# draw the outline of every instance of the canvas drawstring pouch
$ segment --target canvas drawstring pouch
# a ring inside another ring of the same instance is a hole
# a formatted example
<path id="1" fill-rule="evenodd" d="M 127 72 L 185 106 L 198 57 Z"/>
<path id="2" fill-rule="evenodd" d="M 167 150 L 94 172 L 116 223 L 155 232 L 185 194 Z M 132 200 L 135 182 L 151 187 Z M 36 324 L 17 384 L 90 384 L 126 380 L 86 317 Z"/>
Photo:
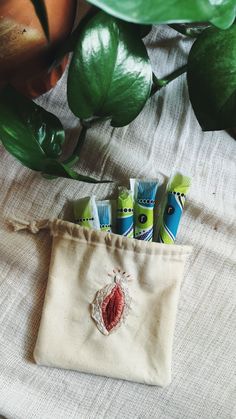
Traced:
<path id="1" fill-rule="evenodd" d="M 86 373 L 90 373 L 147 384 L 165 386 L 171 382 L 171 363 L 173 338 L 180 287 L 186 259 L 192 250 L 190 246 L 170 245 L 141 241 L 110 233 L 89 229 L 63 220 L 55 219 L 35 221 L 28 223 L 15 221 L 11 223 L 15 230 L 27 229 L 36 234 L 41 229 L 49 229 L 53 238 L 50 267 L 46 292 L 41 321 L 34 353 L 34 359 L 38 365 L 76 370 Z"/>

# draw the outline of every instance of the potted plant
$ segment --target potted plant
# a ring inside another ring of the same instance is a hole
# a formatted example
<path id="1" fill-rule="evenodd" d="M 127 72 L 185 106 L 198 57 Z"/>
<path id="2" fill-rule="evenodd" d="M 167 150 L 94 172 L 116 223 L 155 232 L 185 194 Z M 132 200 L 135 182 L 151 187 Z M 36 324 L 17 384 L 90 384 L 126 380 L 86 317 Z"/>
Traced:
<path id="1" fill-rule="evenodd" d="M 67 62 L 67 57 L 60 60 L 54 68 L 53 64 L 54 56 L 71 31 L 75 20 L 76 12 L 76 0 L 45 0 L 44 6 L 45 16 L 47 24 L 43 29 L 38 17 L 43 18 L 43 13 L 38 7 L 36 2 L 28 0 L 3 0 L 0 4 L 0 55 L 1 59 L 0 74 L 0 80 L 2 85 L 9 83 L 28 96 L 33 97 L 38 96 L 53 87 L 62 74 Z M 47 41 L 50 35 L 50 42 Z"/>
<path id="2" fill-rule="evenodd" d="M 117 127 L 126 125 L 136 118 L 150 97 L 166 86 L 177 77 L 186 72 L 190 99 L 196 116 L 203 130 L 214 130 L 229 129 L 235 126 L 236 98 L 236 27 L 235 23 L 236 7 L 236 0 L 224 0 L 213 3 L 209 0 L 184 0 L 180 1 L 166 0 L 112 0 L 88 0 L 93 7 L 72 33 L 56 51 L 53 58 L 57 63 L 68 51 L 73 53 L 69 68 L 67 85 L 68 101 L 71 110 L 80 120 L 82 128 L 78 143 L 72 155 L 65 161 L 60 157 L 65 134 L 62 125 L 56 117 L 40 107 L 10 86 L 3 88 L 0 97 L 0 139 L 7 150 L 21 161 L 26 166 L 50 176 L 63 176 L 87 181 L 91 181 L 75 172 L 72 167 L 76 161 L 88 129 L 94 121 L 110 119 L 112 126 Z M 185 35 L 194 38 L 194 42 L 185 65 L 160 80 L 153 72 L 143 39 L 150 31 L 151 25 L 166 24 Z M 51 48 L 53 40 L 50 30 L 50 18 L 49 1 L 37 0 L 20 0 L 32 3 L 35 13 L 41 22 L 44 34 L 45 49 Z M 67 16 L 74 15 L 68 12 L 74 7 L 73 3 L 60 0 Z M 71 28 L 71 16 L 65 31 L 67 35 Z M 19 90 L 19 84 L 11 83 Z"/>

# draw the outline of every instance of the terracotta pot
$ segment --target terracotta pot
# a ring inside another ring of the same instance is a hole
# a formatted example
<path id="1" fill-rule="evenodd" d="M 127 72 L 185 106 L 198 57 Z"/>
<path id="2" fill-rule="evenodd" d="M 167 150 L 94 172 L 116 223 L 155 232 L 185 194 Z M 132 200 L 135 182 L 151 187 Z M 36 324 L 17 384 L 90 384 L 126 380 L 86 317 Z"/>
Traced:
<path id="1" fill-rule="evenodd" d="M 31 0 L 0 0 L 0 81 L 1 85 L 9 82 L 29 96 L 34 97 L 39 95 L 53 87 L 62 74 L 66 64 L 66 59 L 55 69 L 49 70 L 54 60 L 56 50 L 69 34 L 71 32 L 76 12 L 76 0 L 45 0 L 48 16 L 50 35 L 50 44 L 46 39 L 40 23 L 35 13 Z"/>

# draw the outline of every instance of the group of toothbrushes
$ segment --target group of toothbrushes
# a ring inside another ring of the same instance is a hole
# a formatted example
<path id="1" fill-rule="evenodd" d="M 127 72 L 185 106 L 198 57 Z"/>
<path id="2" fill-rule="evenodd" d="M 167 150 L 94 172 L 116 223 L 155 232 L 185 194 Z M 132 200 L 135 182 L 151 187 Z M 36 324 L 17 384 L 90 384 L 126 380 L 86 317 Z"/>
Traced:
<path id="1" fill-rule="evenodd" d="M 97 201 L 94 196 L 83 198 L 74 202 L 74 222 L 82 226 L 110 233 L 114 233 L 131 238 L 147 241 L 155 241 L 167 244 L 173 244 L 175 241 L 187 194 L 191 184 L 190 178 L 179 173 L 177 173 L 170 178 L 166 188 L 163 211 L 158 205 L 157 198 L 159 180 L 130 179 L 130 189 L 123 187 L 118 187 L 118 196 L 117 201 L 111 200 Z M 154 229 L 158 225 L 159 227 L 155 239 L 154 237 Z M 159 223 L 155 219 L 158 213 Z"/>

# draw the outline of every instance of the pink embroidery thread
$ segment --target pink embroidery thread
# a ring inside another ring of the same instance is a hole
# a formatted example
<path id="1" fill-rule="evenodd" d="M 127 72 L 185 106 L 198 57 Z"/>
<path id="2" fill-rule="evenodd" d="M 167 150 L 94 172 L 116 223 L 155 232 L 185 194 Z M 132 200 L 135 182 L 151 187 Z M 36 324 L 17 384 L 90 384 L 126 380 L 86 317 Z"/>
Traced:
<path id="1" fill-rule="evenodd" d="M 118 269 L 113 271 L 113 275 L 109 274 L 113 279 L 114 282 L 105 286 L 96 293 L 95 298 L 92 304 L 92 311 L 91 316 L 95 321 L 98 328 L 103 335 L 108 335 L 112 332 L 117 329 L 126 318 L 130 310 L 131 298 L 128 291 L 127 283 L 130 279 L 130 275 L 127 275 L 126 272 L 122 272 Z"/>

